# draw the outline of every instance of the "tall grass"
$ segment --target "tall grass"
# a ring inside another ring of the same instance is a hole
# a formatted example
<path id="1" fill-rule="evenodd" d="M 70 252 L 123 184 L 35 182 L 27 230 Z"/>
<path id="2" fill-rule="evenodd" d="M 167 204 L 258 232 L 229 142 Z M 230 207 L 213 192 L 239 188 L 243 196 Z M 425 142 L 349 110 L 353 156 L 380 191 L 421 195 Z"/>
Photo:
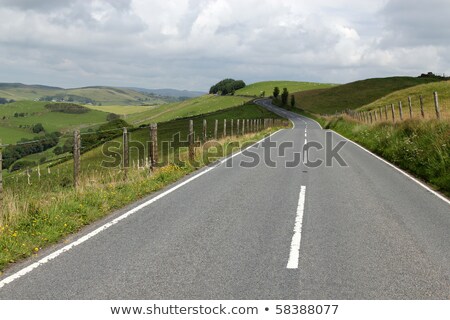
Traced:
<path id="1" fill-rule="evenodd" d="M 437 189 L 449 196 L 450 194 L 450 121 L 428 120 L 420 120 L 414 119 L 396 123 L 384 122 L 373 125 L 368 125 L 357 122 L 346 116 L 340 117 L 329 118 L 326 127 L 335 130 L 350 139 L 359 143 L 370 150 L 396 165 L 410 172 L 416 176 L 429 183 Z"/>

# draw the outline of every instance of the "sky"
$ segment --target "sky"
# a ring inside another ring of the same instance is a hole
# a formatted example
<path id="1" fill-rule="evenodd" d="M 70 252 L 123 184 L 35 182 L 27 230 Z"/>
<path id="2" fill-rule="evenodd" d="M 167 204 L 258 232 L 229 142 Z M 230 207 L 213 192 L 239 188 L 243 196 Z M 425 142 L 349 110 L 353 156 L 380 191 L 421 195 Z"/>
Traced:
<path id="1" fill-rule="evenodd" d="M 221 0 L 0 0 L 0 82 L 15 82 L 50 85 L 68 88 L 93 85 L 130 86 L 149 88 L 170 88 L 207 91 L 211 85 L 225 78 L 241 79 L 248 83 L 267 80 L 291 80 L 333 83 L 343 83 L 367 78 L 400 75 L 416 76 L 429 71 L 439 74 L 450 74 L 450 29 L 447 24 L 450 13 L 450 1 L 444 0 Z"/>

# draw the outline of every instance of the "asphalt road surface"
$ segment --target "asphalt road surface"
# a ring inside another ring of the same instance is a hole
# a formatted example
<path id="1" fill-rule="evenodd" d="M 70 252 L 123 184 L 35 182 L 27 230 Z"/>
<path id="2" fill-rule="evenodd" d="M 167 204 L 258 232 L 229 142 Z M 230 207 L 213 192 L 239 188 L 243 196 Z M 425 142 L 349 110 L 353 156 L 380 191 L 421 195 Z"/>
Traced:
<path id="1" fill-rule="evenodd" d="M 450 299 L 450 204 L 384 162 L 352 143 L 338 144 L 343 138 L 329 131 L 328 156 L 331 165 L 326 164 L 326 133 L 316 122 L 274 107 L 265 99 L 259 103 L 291 119 L 296 127 L 277 132 L 269 138 L 277 146 L 270 149 L 259 144 L 225 162 L 201 170 L 155 194 L 114 214 L 110 217 L 91 226 L 65 243 L 45 251 L 40 255 L 8 270 L 0 279 L 0 299 Z M 311 145 L 307 164 L 302 150 L 306 142 Z M 317 167 L 317 160 L 325 161 Z M 301 161 L 293 161 L 301 155 Z"/>

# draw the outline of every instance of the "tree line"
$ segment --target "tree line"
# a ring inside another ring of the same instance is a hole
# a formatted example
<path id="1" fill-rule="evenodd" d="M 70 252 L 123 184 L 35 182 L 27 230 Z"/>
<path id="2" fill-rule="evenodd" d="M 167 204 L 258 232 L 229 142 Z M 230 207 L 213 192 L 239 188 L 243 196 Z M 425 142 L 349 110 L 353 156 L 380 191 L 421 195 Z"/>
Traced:
<path id="1" fill-rule="evenodd" d="M 287 88 L 283 88 L 283 90 L 281 94 L 281 103 L 283 106 L 287 106 L 288 105 L 289 93 Z M 277 100 L 280 95 L 280 91 L 279 87 L 274 87 L 273 93 L 273 97 Z M 293 108 L 295 105 L 295 96 L 291 94 L 290 105 Z"/>

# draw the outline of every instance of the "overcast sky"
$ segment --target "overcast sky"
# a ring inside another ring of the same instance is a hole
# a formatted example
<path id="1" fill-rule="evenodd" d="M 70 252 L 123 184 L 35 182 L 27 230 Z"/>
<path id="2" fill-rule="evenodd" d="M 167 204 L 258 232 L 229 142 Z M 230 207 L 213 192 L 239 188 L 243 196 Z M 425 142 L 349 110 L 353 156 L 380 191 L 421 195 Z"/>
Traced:
<path id="1" fill-rule="evenodd" d="M 0 82 L 17 82 L 72 87 L 95 85 L 136 86 L 151 88 L 172 88 L 207 91 L 212 84 L 226 77 L 241 79 L 248 83 L 265 80 L 293 80 L 343 83 L 365 78 L 398 75 L 418 75 L 423 72 L 450 73 L 450 0 L 169 0 L 0 0 Z"/>

